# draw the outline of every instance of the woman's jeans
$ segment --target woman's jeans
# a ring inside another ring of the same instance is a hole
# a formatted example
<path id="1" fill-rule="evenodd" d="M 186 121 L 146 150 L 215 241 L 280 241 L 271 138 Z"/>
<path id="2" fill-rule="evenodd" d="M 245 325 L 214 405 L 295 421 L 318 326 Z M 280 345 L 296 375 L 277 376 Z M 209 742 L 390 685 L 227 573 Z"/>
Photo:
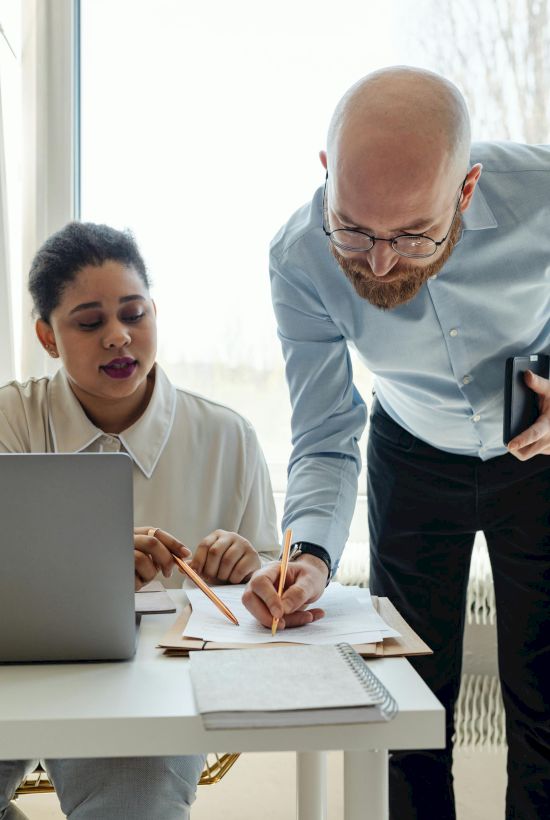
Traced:
<path id="1" fill-rule="evenodd" d="M 187 820 L 204 763 L 204 755 L 193 756 L 47 760 L 43 762 L 47 772 L 55 787 L 63 813 L 71 820 Z M 36 767 L 38 760 L 18 760 L 14 761 L 0 761 L 0 819 L 5 820 L 22 820 L 27 816 L 14 804 L 10 804 L 11 798 L 24 777 Z"/>

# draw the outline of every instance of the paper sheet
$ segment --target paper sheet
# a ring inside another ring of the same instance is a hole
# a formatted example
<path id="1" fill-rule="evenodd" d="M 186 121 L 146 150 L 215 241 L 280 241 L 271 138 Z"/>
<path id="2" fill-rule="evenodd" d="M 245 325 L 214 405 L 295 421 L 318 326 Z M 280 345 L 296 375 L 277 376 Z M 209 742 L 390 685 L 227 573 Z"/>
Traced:
<path id="1" fill-rule="evenodd" d="M 305 626 L 280 631 L 274 636 L 251 615 L 242 603 L 243 585 L 213 587 L 213 590 L 238 618 L 239 627 L 230 623 L 199 589 L 186 591 L 193 610 L 185 629 L 185 637 L 198 637 L 208 641 L 250 643 L 266 643 L 286 641 L 313 644 L 333 644 L 342 641 L 353 643 L 376 643 L 387 637 L 396 637 L 400 634 L 389 627 L 374 608 L 368 590 L 332 582 L 319 600 L 311 605 L 325 610 L 325 618 Z"/>
<path id="2" fill-rule="evenodd" d="M 176 607 L 161 582 L 157 580 L 153 580 L 144 586 L 135 593 L 135 609 L 136 613 L 146 614 L 161 613 L 172 613 L 176 611 Z"/>

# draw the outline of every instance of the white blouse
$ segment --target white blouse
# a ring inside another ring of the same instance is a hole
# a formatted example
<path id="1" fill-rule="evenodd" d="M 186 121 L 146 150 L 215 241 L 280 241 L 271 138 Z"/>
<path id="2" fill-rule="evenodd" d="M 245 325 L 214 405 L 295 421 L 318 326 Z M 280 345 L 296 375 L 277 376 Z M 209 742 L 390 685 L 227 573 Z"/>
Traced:
<path id="1" fill-rule="evenodd" d="M 0 452 L 126 452 L 132 458 L 134 466 L 134 526 L 154 526 L 170 532 L 193 551 L 202 538 L 217 528 L 237 532 L 250 541 L 263 558 L 276 561 L 279 551 L 275 508 L 268 470 L 255 432 L 248 421 L 226 406 L 173 386 L 161 368 L 156 364 L 154 389 L 147 410 L 133 425 L 118 435 L 104 433 L 89 420 L 70 387 L 65 371 L 61 368 L 54 377 L 33 378 L 23 384 L 13 381 L 0 388 Z M 163 579 L 164 586 L 181 586 L 183 576 L 174 572 L 171 578 Z"/>

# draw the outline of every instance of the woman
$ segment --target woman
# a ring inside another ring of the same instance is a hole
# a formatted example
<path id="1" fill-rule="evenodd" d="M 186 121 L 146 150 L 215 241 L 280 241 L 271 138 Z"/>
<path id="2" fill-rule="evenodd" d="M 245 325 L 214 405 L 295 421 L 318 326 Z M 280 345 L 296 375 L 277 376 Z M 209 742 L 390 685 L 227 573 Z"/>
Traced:
<path id="1" fill-rule="evenodd" d="M 190 557 L 185 544 L 195 548 L 191 564 L 208 582 L 244 583 L 261 564 L 260 553 L 270 560 L 278 554 L 274 506 L 268 472 L 254 431 L 245 419 L 222 405 L 173 386 L 156 361 L 156 307 L 151 298 L 146 267 L 132 236 L 102 225 L 72 223 L 46 241 L 31 264 L 29 287 L 35 308 L 37 336 L 45 350 L 63 365 L 53 378 L 31 379 L 23 384 L 12 382 L 0 389 L 0 452 L 127 452 L 134 462 L 135 558 L 136 589 L 162 572 L 168 585 L 182 584 L 171 556 Z M 204 758 L 200 755 L 170 758 L 142 758 L 44 761 L 66 815 L 73 820 L 156 820 L 188 817 Z M 0 762 L 0 819 L 25 816 L 8 803 L 16 786 L 37 761 Z M 147 533 L 159 527 L 154 538 Z"/>

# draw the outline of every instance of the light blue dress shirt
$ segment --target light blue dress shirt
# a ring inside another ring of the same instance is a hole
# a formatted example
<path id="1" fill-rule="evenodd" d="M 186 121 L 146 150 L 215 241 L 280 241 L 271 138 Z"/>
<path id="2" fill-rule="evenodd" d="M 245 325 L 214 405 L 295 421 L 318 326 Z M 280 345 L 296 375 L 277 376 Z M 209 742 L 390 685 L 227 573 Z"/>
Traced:
<path id="1" fill-rule="evenodd" d="M 285 361 L 292 408 L 292 447 L 283 528 L 292 526 L 294 540 L 306 540 L 327 548 L 336 564 L 346 542 L 357 494 L 357 478 L 361 464 L 358 442 L 368 417 L 364 402 L 355 387 L 348 347 L 353 346 L 374 376 L 376 394 L 387 414 L 412 434 L 440 450 L 487 459 L 506 453 L 502 440 L 504 370 L 506 357 L 550 351 L 550 146 L 529 146 L 510 143 L 479 143 L 472 146 L 471 162 L 484 164 L 471 204 L 463 216 L 463 234 L 448 261 L 409 304 L 384 312 L 359 297 L 334 260 L 322 229 L 322 187 L 315 194 L 312 201 L 297 211 L 273 239 L 270 257 L 272 296 Z"/>

